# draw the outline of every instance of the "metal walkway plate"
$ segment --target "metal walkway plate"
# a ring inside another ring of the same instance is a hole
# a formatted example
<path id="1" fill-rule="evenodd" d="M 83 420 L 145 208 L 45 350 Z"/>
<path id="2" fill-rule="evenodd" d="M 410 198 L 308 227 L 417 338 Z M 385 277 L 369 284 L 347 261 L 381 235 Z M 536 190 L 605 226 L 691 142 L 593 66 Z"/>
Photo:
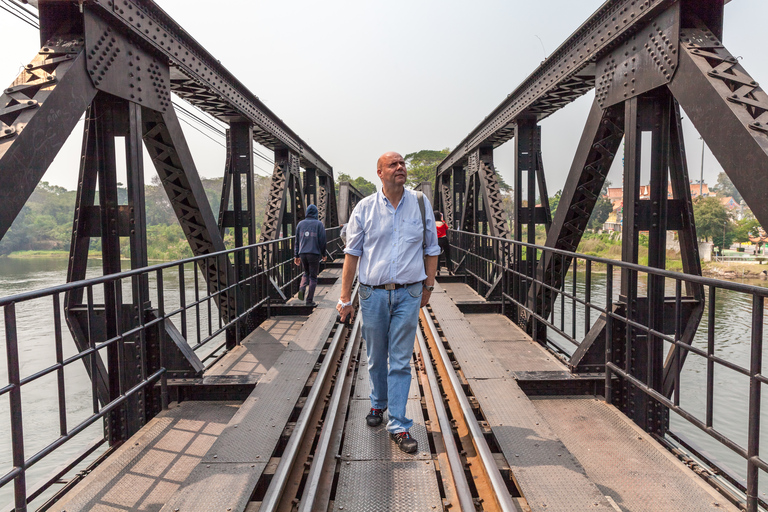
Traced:
<path id="1" fill-rule="evenodd" d="M 163 512 L 171 512 L 177 509 L 187 512 L 208 512 L 212 510 L 225 510 L 229 505 L 234 510 L 243 510 L 276 446 L 288 420 L 336 320 L 336 311 L 332 304 L 318 306 L 307 321 L 297 332 L 275 364 L 261 380 L 205 456 L 182 486 L 163 508 Z M 215 508 L 210 506 L 210 497 L 225 494 L 228 505 L 218 502 Z M 339 292 L 332 289 L 331 294 Z"/>
<path id="2" fill-rule="evenodd" d="M 532 403 L 551 426 L 554 432 L 583 465 L 589 478 L 593 481 L 624 510 L 635 512 L 654 512 L 660 510 L 672 510 L 680 512 L 719 511 L 734 511 L 739 510 L 713 489 L 648 435 L 627 419 L 613 407 L 600 400 L 589 397 L 550 397 L 533 399 Z"/>
<path id="3" fill-rule="evenodd" d="M 272 367 L 299 330 L 307 320 L 308 316 L 281 316 L 270 318 L 264 322 L 244 339 L 240 345 L 231 350 L 205 372 L 204 377 L 221 376 L 262 377 Z"/>
<path id="4" fill-rule="evenodd" d="M 560 371 L 568 370 L 539 344 L 535 342 L 508 318 L 499 314 L 465 314 L 466 319 L 485 343 L 484 347 L 491 353 L 493 359 L 497 360 L 509 372 Z"/>
<path id="5" fill-rule="evenodd" d="M 434 467 L 432 461 L 417 461 L 350 461 L 343 463 L 339 472 L 338 488 L 333 509 L 335 511 L 366 512 L 433 512 L 443 510 Z"/>
<path id="6" fill-rule="evenodd" d="M 502 364 L 491 352 L 493 346 L 500 345 L 500 337 L 494 336 L 497 341 L 486 342 L 478 334 L 447 293 L 436 293 L 431 301 L 435 315 L 465 376 L 532 511 L 576 511 L 599 510 L 616 512 L 595 484 L 587 479 L 585 471 L 552 431 Z M 510 329 L 510 337 L 520 336 L 518 331 Z"/>
<path id="7" fill-rule="evenodd" d="M 84 511 L 114 511 L 118 510 L 159 511 L 195 468 L 237 410 L 240 402 L 185 402 L 163 412 L 153 419 L 62 499 L 50 510 L 71 512 Z"/>
<path id="8" fill-rule="evenodd" d="M 413 426 L 410 430 L 411 435 L 417 440 L 419 448 L 418 452 L 414 454 L 407 454 L 401 451 L 390 437 L 386 430 L 387 414 L 385 413 L 384 420 L 379 427 L 368 427 L 365 418 L 371 406 L 368 400 L 350 400 L 348 419 L 345 428 L 345 437 L 342 452 L 342 459 L 347 460 L 430 460 L 431 456 L 427 437 L 427 433 L 421 409 L 420 400 L 409 399 L 406 408 L 406 415 L 414 420 Z"/>

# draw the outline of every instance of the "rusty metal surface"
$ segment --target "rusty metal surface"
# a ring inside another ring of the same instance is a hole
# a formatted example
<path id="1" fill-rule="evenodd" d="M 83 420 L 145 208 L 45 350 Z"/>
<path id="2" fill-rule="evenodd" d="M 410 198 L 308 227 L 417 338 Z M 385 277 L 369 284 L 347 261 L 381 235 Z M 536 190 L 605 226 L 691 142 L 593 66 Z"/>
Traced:
<path id="1" fill-rule="evenodd" d="M 489 346 L 502 345 L 498 342 L 484 342 L 445 293 L 433 301 L 433 310 L 476 399 L 511 469 L 518 484 L 532 511 L 556 510 L 561 511 L 614 510 L 596 485 L 587 478 L 583 468 L 557 437 L 536 410 L 529 399 L 512 378 L 504 378 L 507 373 L 500 362 L 489 356 L 482 365 L 473 359 L 478 352 L 487 351 Z"/>
<path id="2" fill-rule="evenodd" d="M 407 511 L 412 512 L 432 512 L 443 509 L 436 479 L 434 464 L 430 461 L 391 461 L 374 460 L 370 461 L 350 461 L 342 465 L 339 474 L 338 490 L 334 504 L 334 511 L 375 512 Z"/>
<path id="3" fill-rule="evenodd" d="M 688 512 L 712 510 L 733 511 L 739 510 L 701 480 L 698 476 L 676 459 L 648 435 L 624 417 L 614 408 L 597 399 L 583 397 L 535 398 L 532 403 L 541 416 L 551 425 L 552 430 L 584 467 L 587 475 L 605 494 L 609 496 L 624 510 L 639 512 L 666 510 Z"/>
<path id="4" fill-rule="evenodd" d="M 336 311 L 331 308 L 318 308 L 297 332 L 275 364 L 261 380 L 205 456 L 202 463 L 195 468 L 179 490 L 162 510 L 170 512 L 177 508 L 181 510 L 206 512 L 212 510 L 210 498 L 225 493 L 224 501 L 217 502 L 215 509 L 221 508 L 224 502 L 232 504 L 233 510 L 242 510 L 250 497 L 260 476 L 270 458 L 299 397 L 336 320 Z"/>
<path id="5" fill-rule="evenodd" d="M 472 391 L 480 405 L 499 445 L 532 511 L 555 510 L 562 511 L 613 510 L 598 487 L 590 481 L 579 462 L 552 430 L 514 380 L 510 379 L 468 379 Z"/>
<path id="6" fill-rule="evenodd" d="M 153 419 L 104 463 L 67 494 L 52 510 L 72 512 L 81 511 L 123 510 L 158 511 L 168 500 L 200 462 L 202 458 L 237 410 L 239 402 L 184 402 L 162 413 Z"/>

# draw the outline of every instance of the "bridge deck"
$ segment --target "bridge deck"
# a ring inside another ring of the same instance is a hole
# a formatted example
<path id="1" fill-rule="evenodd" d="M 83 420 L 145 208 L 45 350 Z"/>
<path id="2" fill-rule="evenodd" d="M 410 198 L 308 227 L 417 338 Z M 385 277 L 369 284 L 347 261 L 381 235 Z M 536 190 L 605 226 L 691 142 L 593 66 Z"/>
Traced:
<path id="1" fill-rule="evenodd" d="M 430 303 L 441 331 L 492 432 L 495 443 L 509 468 L 531 511 L 601 510 L 605 511 L 688 510 L 737 510 L 640 429 L 596 396 L 540 396 L 548 389 L 562 389 L 562 382 L 578 380 L 553 356 L 502 315 L 490 313 L 462 314 L 458 305 L 484 301 L 465 284 L 446 283 L 438 286 Z M 336 315 L 334 307 L 340 283 L 319 285 L 318 307 L 310 314 L 272 317 L 206 372 L 207 377 L 251 379 L 256 386 L 244 402 L 189 401 L 177 404 L 155 418 L 55 506 L 54 510 L 235 511 L 258 511 L 258 487 L 273 468 L 307 386 L 309 377 L 332 331 Z M 444 510 L 439 473 L 429 436 L 434 419 L 425 417 L 418 377 L 413 379 L 407 409 L 416 422 L 412 430 L 421 448 L 414 456 L 401 453 L 387 436 L 383 426 L 373 429 L 365 426 L 369 389 L 365 351 L 363 346 L 351 390 L 332 504 L 333 510 Z M 546 383 L 529 397 L 523 388 L 532 376 Z M 338 268 L 324 275 L 338 277 Z M 417 363 L 413 374 L 423 371 Z"/>
<path id="2" fill-rule="evenodd" d="M 532 511 L 557 510 L 620 510 L 636 512 L 667 510 L 683 511 L 738 510 L 647 434 L 635 426 L 616 409 L 595 396 L 528 397 L 517 384 L 517 379 L 537 370 L 555 379 L 559 373 L 567 374 L 567 368 L 504 316 L 496 314 L 462 314 L 456 304 L 482 298 L 465 284 L 449 283 L 430 300 L 433 310 L 475 397 L 483 410 L 499 445 Z"/>

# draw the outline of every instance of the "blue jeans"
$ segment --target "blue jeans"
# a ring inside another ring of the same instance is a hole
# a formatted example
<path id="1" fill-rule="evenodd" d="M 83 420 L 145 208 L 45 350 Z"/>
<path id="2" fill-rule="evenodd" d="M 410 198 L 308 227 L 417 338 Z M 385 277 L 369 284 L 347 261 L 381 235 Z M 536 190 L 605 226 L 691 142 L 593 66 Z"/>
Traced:
<path id="1" fill-rule="evenodd" d="M 411 380 L 410 360 L 412 356 L 418 322 L 423 283 L 418 282 L 408 287 L 394 290 L 375 289 L 361 284 L 359 292 L 363 326 L 362 333 L 366 343 L 371 390 L 371 407 L 379 409 L 388 409 L 387 432 L 396 433 L 410 430 L 414 420 L 406 418 L 406 406 Z"/>

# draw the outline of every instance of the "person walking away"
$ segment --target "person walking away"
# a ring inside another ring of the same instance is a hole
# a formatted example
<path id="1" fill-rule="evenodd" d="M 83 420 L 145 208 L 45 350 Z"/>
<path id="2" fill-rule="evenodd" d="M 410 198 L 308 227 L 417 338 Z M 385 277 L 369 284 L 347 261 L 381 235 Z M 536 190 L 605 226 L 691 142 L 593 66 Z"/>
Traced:
<path id="1" fill-rule="evenodd" d="M 296 228 L 296 238 L 294 246 L 294 264 L 302 267 L 303 273 L 298 294 L 299 300 L 304 300 L 306 290 L 306 306 L 317 306 L 313 300 L 317 283 L 320 261 L 326 261 L 326 237 L 325 228 L 322 222 L 318 220 L 318 209 L 313 203 L 307 207 L 305 219 L 299 222 Z"/>
<path id="2" fill-rule="evenodd" d="M 441 251 L 445 258 L 445 265 L 450 275 L 453 275 L 452 262 L 450 249 L 450 245 L 447 234 L 448 226 L 444 219 L 443 214 L 436 210 L 435 209 L 434 214 L 436 221 L 436 227 L 438 242 Z M 437 275 L 440 276 L 440 270 L 439 259 L 438 262 Z"/>
<path id="3" fill-rule="evenodd" d="M 410 366 L 420 309 L 428 303 L 433 288 L 439 252 L 433 211 L 427 199 L 404 187 L 407 171 L 403 157 L 396 152 L 387 152 L 377 160 L 377 173 L 383 187 L 376 193 L 361 200 L 354 209 L 347 225 L 347 243 L 342 274 L 342 289 L 337 307 L 342 322 L 353 313 L 351 294 L 356 268 L 358 272 L 360 307 L 363 325 L 362 334 L 366 344 L 371 390 L 371 408 L 366 420 L 368 426 L 377 427 L 383 422 L 384 411 L 389 411 L 386 429 L 397 446 L 407 454 L 418 451 L 418 442 L 408 433 L 414 421 L 406 417 L 406 407 L 411 380 Z"/>

